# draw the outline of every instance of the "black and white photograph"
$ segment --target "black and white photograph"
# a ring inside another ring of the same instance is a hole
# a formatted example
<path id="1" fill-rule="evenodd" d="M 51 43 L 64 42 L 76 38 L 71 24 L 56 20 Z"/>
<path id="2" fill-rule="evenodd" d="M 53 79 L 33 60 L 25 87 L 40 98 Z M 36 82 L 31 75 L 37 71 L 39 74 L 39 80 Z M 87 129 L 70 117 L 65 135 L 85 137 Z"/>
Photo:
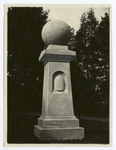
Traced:
<path id="1" fill-rule="evenodd" d="M 9 146 L 14 144 L 19 145 L 29 144 L 38 146 L 47 144 L 51 145 L 53 144 L 62 145 L 66 144 L 75 145 L 108 146 L 112 145 L 112 131 L 111 133 L 112 121 L 111 76 L 111 25 L 111 5 L 90 5 L 66 4 L 20 5 L 8 4 L 4 5 L 5 17 L 5 68 L 6 78 L 5 82 L 6 90 L 5 88 L 4 113 L 4 121 L 6 122 L 4 125 L 5 145 Z"/>

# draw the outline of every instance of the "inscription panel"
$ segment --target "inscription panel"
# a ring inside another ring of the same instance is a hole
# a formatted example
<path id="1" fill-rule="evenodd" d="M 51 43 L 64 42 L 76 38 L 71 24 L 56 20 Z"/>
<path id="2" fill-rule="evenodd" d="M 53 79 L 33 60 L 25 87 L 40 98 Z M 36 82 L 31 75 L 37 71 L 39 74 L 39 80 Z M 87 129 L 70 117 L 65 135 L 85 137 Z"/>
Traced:
<path id="1" fill-rule="evenodd" d="M 70 103 L 72 100 L 72 96 L 73 95 L 64 93 L 62 94 L 49 94 L 49 102 L 52 103 Z"/>
<path id="2" fill-rule="evenodd" d="M 48 112 L 50 113 L 47 113 L 51 116 L 69 116 L 73 113 L 71 113 L 70 105 L 69 105 L 66 103 L 53 103 L 49 104 L 49 106 Z"/>

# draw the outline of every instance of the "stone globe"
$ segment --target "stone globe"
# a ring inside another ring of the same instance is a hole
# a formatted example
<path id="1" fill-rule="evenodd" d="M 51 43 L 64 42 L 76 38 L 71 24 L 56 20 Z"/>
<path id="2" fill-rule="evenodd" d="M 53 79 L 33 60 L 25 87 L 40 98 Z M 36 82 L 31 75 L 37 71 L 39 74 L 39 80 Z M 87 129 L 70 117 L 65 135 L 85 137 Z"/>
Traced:
<path id="1" fill-rule="evenodd" d="M 47 22 L 44 26 L 42 30 L 42 38 L 45 44 L 47 45 L 51 44 L 56 45 L 67 45 L 68 41 L 69 42 L 71 34 L 70 26 L 64 22 L 60 20 L 54 20 Z"/>

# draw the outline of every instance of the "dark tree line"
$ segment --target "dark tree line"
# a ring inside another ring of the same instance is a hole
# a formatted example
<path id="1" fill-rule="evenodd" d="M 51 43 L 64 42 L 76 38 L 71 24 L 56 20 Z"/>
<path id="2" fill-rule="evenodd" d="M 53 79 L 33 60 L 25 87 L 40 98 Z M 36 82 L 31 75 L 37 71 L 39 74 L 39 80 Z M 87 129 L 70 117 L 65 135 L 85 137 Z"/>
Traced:
<path id="1" fill-rule="evenodd" d="M 8 105 L 9 111 L 37 111 L 42 108 L 41 107 L 41 96 L 42 90 L 43 68 L 43 64 L 38 62 L 38 60 L 40 53 L 43 49 L 44 48 L 44 44 L 41 38 L 41 31 L 43 26 L 47 21 L 48 15 L 48 11 L 44 11 L 42 7 L 37 8 L 25 7 L 12 7 L 8 9 Z"/>
<path id="2" fill-rule="evenodd" d="M 109 104 L 109 16 L 106 12 L 104 17 L 101 17 L 101 21 L 99 23 L 94 15 L 94 10 L 91 8 L 88 12 L 84 13 L 81 18 L 80 28 L 79 29 L 76 33 L 76 35 L 73 35 L 69 43 L 69 48 L 77 52 L 76 58 L 72 64 L 72 76 L 74 95 L 74 105 L 76 108 L 86 110 L 86 113 L 91 113 L 97 115 L 99 115 L 108 116 Z"/>

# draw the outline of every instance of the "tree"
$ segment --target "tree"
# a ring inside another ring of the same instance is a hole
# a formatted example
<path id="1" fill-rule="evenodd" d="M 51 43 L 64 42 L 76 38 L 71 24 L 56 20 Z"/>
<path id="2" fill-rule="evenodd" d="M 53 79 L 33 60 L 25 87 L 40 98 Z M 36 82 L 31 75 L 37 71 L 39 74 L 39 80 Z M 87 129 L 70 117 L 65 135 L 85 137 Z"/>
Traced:
<path id="1" fill-rule="evenodd" d="M 74 95 L 74 99 L 76 99 L 74 102 L 77 107 L 81 109 L 86 109 L 91 112 L 94 111 L 94 113 L 96 108 L 99 113 L 99 105 L 97 108 L 97 104 L 98 105 L 106 104 L 106 100 L 108 103 L 108 93 L 109 95 L 108 89 L 108 85 L 109 79 L 108 75 L 109 69 L 108 71 L 109 64 L 108 59 L 109 61 L 109 21 L 108 14 L 105 14 L 105 17 L 102 17 L 102 21 L 99 23 L 95 17 L 94 15 L 94 11 L 92 8 L 87 12 L 86 12 L 82 15 L 81 20 L 80 27 L 75 36 L 75 43 L 73 39 L 72 45 L 74 45 L 71 50 L 75 50 L 77 54 L 75 61 L 71 64 L 75 65 L 76 70 L 78 70 L 77 74 L 78 74 L 77 78 L 78 82 L 79 83 L 77 83 L 75 78 L 72 73 L 73 78 L 72 79 L 75 84 L 73 84 Z M 74 72 L 74 70 L 71 71 Z"/>
<path id="2" fill-rule="evenodd" d="M 101 22 L 99 24 L 98 28 L 97 33 L 99 36 L 99 63 L 97 75 L 98 75 L 97 77 L 99 90 L 98 91 L 100 92 L 98 92 L 100 96 L 101 102 L 101 103 L 105 104 L 103 103 L 109 104 L 109 16 L 106 12 L 104 17 L 101 17 Z"/>
<path id="3" fill-rule="evenodd" d="M 43 65 L 37 61 L 40 54 L 44 47 L 44 44 L 41 38 L 41 31 L 43 26 L 47 21 L 49 11 L 44 11 L 43 8 L 39 7 L 9 7 L 8 10 L 8 107 L 12 112 L 12 110 L 17 111 L 35 111 L 39 110 L 39 106 L 37 105 L 41 104 L 41 95 L 43 72 Z"/>

